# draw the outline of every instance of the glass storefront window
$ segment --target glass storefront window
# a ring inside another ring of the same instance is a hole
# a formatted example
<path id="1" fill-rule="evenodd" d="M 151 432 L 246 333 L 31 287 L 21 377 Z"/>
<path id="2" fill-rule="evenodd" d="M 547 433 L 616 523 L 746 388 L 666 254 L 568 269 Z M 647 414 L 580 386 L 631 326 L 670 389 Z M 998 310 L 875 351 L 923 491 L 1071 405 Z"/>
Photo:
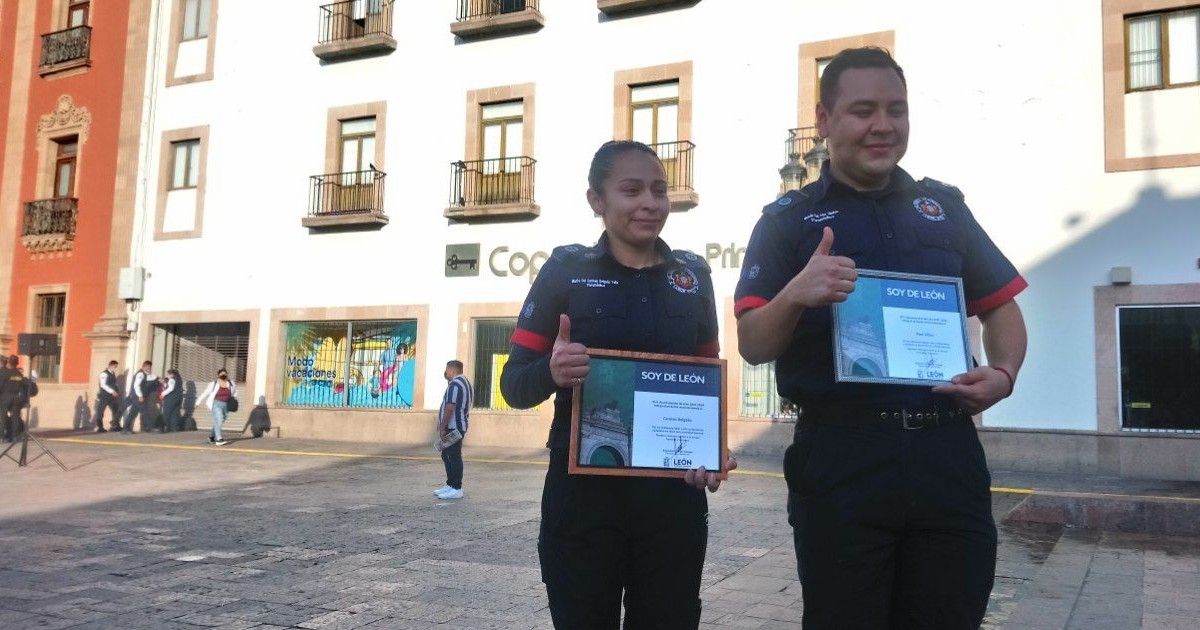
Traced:
<path id="1" fill-rule="evenodd" d="M 416 320 L 392 320 L 384 321 L 285 322 L 285 350 L 282 368 L 282 404 L 302 406 L 372 408 L 412 408 L 416 367 L 414 362 L 417 337 Z"/>
<path id="2" fill-rule="evenodd" d="M 779 396 L 776 384 L 774 362 L 755 365 L 743 362 L 741 385 L 742 391 L 741 395 L 740 416 L 745 417 L 780 418 L 795 418 L 797 414 L 796 406 L 792 402 Z"/>
<path id="3" fill-rule="evenodd" d="M 511 409 L 500 393 L 500 376 L 509 355 L 511 338 L 516 328 L 516 318 L 497 318 L 493 319 L 473 319 L 474 333 L 474 372 L 472 381 L 475 395 L 473 407 L 481 409 L 502 410 Z"/>
<path id="4" fill-rule="evenodd" d="M 1118 307 L 1118 327 L 1121 428 L 1125 430 L 1200 432 L 1200 314 L 1200 305 Z"/>

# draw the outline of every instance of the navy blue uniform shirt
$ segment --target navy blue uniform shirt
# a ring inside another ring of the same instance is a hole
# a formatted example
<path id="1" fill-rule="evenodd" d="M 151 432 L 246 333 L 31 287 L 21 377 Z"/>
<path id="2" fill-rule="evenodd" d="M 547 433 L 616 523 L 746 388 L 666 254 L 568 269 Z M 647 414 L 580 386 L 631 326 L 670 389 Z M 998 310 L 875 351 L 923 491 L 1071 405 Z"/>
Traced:
<path id="1" fill-rule="evenodd" d="M 571 340 L 591 348 L 712 357 L 719 355 L 718 331 L 714 295 L 708 263 L 691 252 L 671 250 L 660 238 L 655 244 L 663 263 L 645 269 L 633 269 L 618 263 L 609 250 L 607 233 L 603 233 L 595 246 L 571 245 L 556 248 L 538 274 L 521 310 L 501 384 L 504 397 L 514 407 L 527 408 L 542 402 L 558 389 L 549 373 L 549 353 L 558 334 L 560 314 L 566 313 L 571 321 Z M 561 389 L 556 399 L 555 427 L 570 420 L 570 389 Z"/>
<path id="2" fill-rule="evenodd" d="M 958 277 L 962 279 L 968 315 L 984 313 L 1007 302 L 1028 285 L 977 223 L 957 188 L 928 178 L 918 182 L 897 166 L 885 190 L 862 193 L 834 180 L 826 163 L 818 180 L 798 191 L 792 191 L 766 206 L 750 238 L 735 295 L 735 315 L 767 304 L 808 262 L 821 240 L 824 226 L 835 232 L 831 255 L 851 257 L 858 268 Z M 890 405 L 923 405 L 946 399 L 929 392 L 930 387 L 847 383 L 835 383 L 830 307 L 804 310 L 790 345 L 775 363 L 779 394 L 796 402 L 845 402 Z"/>

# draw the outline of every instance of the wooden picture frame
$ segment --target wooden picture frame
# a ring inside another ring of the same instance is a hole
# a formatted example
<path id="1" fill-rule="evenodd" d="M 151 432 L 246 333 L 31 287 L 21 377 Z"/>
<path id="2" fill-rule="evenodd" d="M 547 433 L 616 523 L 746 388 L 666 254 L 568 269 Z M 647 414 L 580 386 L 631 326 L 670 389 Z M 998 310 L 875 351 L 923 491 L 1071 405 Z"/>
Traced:
<path id="1" fill-rule="evenodd" d="M 568 470 L 571 474 L 683 478 L 687 471 L 702 465 L 720 479 L 726 479 L 728 404 L 725 386 L 727 379 L 727 360 L 714 358 L 595 349 L 588 349 L 590 373 L 573 391 Z"/>

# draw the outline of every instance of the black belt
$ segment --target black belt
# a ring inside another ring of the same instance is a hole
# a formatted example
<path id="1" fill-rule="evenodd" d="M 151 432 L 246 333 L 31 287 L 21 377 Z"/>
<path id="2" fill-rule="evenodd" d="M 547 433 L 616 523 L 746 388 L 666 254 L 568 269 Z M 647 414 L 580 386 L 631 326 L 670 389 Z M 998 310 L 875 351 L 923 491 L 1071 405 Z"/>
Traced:
<path id="1" fill-rule="evenodd" d="M 960 408 L 946 405 L 937 405 L 918 407 L 909 407 L 848 405 L 811 404 L 803 405 L 798 424 L 809 422 L 823 424 L 858 424 L 898 426 L 909 430 L 913 430 L 971 422 L 971 415 Z"/>

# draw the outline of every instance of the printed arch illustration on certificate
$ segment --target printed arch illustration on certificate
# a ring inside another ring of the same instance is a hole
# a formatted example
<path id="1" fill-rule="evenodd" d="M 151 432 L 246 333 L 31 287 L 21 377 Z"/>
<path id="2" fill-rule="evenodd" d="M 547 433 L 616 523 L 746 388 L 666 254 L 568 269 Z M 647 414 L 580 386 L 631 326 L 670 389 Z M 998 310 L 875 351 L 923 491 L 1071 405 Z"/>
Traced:
<path id="1" fill-rule="evenodd" d="M 936 385 L 968 370 L 972 363 L 966 323 L 967 319 L 961 279 L 954 277 L 923 275 L 860 269 L 855 288 L 846 301 L 832 306 L 835 379 L 839 382 L 856 382 L 915 385 Z"/>
<path id="2" fill-rule="evenodd" d="M 726 361 L 722 359 L 591 349 L 589 376 L 574 390 L 568 471 L 572 474 L 683 477 L 686 471 L 702 466 L 724 479 L 728 474 L 722 468 L 727 455 L 727 405 L 725 390 Z"/>

